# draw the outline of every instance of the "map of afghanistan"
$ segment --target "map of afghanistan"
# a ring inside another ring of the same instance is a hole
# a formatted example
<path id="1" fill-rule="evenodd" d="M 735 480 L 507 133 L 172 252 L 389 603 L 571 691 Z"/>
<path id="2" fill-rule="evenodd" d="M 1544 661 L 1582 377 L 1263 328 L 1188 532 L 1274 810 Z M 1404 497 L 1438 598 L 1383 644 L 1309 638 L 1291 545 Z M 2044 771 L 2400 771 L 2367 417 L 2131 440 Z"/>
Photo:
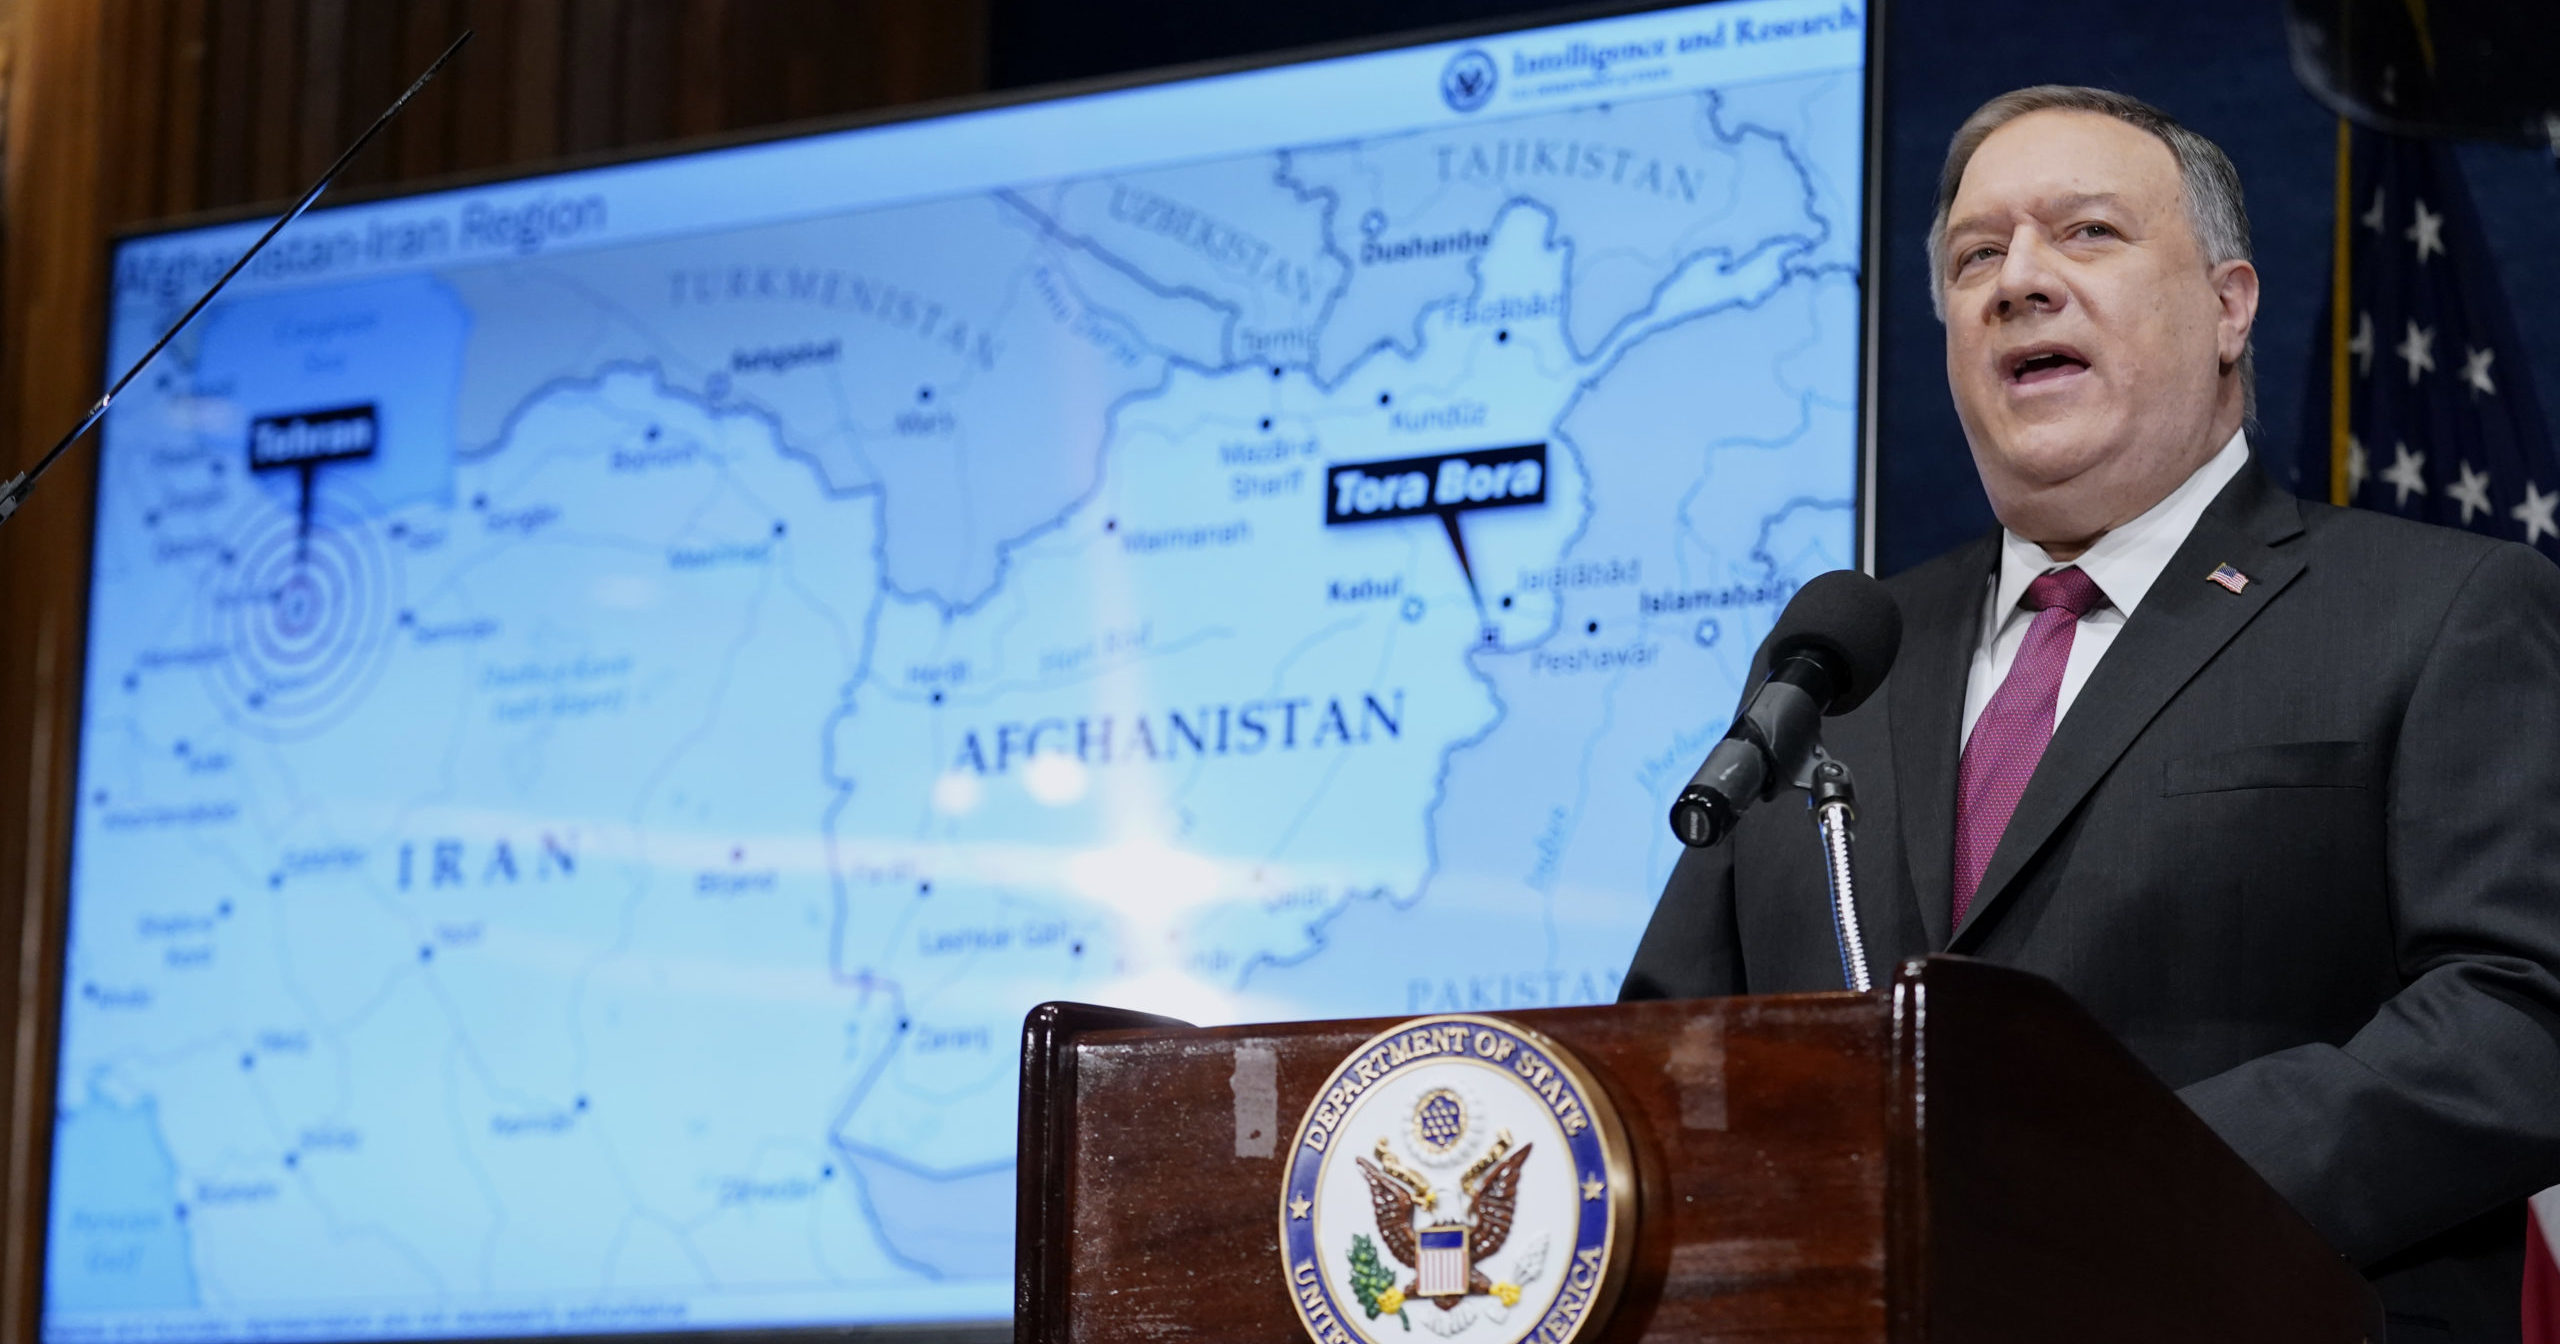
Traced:
<path id="1" fill-rule="evenodd" d="M 1015 1045 L 1024 1010 L 1049 998 L 1124 1004 L 1198 1021 L 1516 1009 L 1609 999 L 1676 852 L 1663 809 L 1732 710 L 1751 652 L 1796 584 L 1853 561 L 1860 85 L 1853 72 L 1090 177 L 688 237 L 248 296 L 216 307 L 116 416 L 103 478 L 46 1307 L 48 1339 L 477 1335 L 1004 1313 L 1010 1279 Z"/>

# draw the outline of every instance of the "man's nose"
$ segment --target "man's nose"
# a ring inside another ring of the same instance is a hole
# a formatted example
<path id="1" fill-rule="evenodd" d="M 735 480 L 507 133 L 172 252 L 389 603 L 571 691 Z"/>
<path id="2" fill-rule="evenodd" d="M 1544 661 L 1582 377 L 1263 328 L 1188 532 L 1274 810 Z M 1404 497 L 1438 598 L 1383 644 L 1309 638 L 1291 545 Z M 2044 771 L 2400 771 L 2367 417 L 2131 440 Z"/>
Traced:
<path id="1" fill-rule="evenodd" d="M 2032 312 L 2057 310 L 2064 305 L 2066 295 L 2051 248 L 2032 227 L 2021 226 L 2004 255 L 1992 299 L 1998 314 L 2005 318 Z"/>

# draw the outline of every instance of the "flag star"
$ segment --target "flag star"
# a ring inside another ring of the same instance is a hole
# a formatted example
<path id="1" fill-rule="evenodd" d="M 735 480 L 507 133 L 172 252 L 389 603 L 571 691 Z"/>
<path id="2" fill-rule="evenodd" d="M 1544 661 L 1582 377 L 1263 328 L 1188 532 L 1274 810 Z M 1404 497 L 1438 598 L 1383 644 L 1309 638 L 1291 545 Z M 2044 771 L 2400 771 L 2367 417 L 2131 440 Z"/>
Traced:
<path id="1" fill-rule="evenodd" d="M 2381 480 L 2396 489 L 2396 506 L 2405 507 L 2411 493 L 2426 494 L 2428 489 L 2423 472 L 2425 457 L 2423 453 L 2412 453 L 2404 443 L 2395 443 L 2395 459 L 2392 465 L 2381 474 Z"/>
<path id="2" fill-rule="evenodd" d="M 2385 193 L 2377 187 L 2370 209 L 2359 220 L 2364 226 L 2377 234 L 2382 233 L 2385 227 Z"/>
<path id="3" fill-rule="evenodd" d="M 2372 320 L 2369 312 L 2359 312 L 2355 332 L 2348 344 L 2348 352 L 2356 358 L 2358 377 L 2369 376 L 2374 352 L 2374 337 Z"/>
<path id="4" fill-rule="evenodd" d="M 2478 393 L 2496 394 L 2496 388 L 2490 373 L 2490 367 L 2494 359 L 2494 350 L 2480 349 L 2467 348 L 2461 378 Z"/>
<path id="5" fill-rule="evenodd" d="M 2542 494 L 2532 482 L 2527 481 L 2525 502 L 2512 510 L 2509 516 L 2524 524 L 2527 532 L 2526 544 L 2533 545 L 2539 536 L 2548 535 L 2560 538 L 2560 522 L 2555 522 L 2555 508 L 2560 508 L 2560 489 L 2548 495 Z"/>
<path id="6" fill-rule="evenodd" d="M 2475 472 L 2468 461 L 2458 462 L 2460 481 L 2448 489 L 2448 497 L 2461 505 L 2463 526 L 2469 527 L 2473 513 L 2492 513 L 2493 508 L 2489 493 L 2489 476 L 2484 472 Z"/>
<path id="7" fill-rule="evenodd" d="M 2349 484 L 2348 496 L 2351 501 L 2370 477 L 2370 467 L 2366 452 L 2358 439 L 2351 435 L 2348 440 L 2347 473 Z"/>
<path id="8" fill-rule="evenodd" d="M 2408 324 L 2406 337 L 2394 350 L 2408 365 L 2410 382 L 2414 385 L 2423 373 L 2435 371 L 2436 365 L 2432 352 L 2433 330 L 2418 326 L 2412 319 Z"/>
<path id="9" fill-rule="evenodd" d="M 1291 1216 L 1293 1220 L 1305 1220 L 1311 1210 L 1311 1202 L 1302 1195 L 1293 1200 L 1290 1205 Z"/>
<path id="10" fill-rule="evenodd" d="M 2442 254 L 2446 251 L 2441 237 L 2444 216 L 2432 214 L 2421 200 L 2415 203 L 2415 219 L 2411 228 L 2404 232 L 2403 236 L 2415 242 L 2418 262 L 2423 264 L 2431 253 Z"/>

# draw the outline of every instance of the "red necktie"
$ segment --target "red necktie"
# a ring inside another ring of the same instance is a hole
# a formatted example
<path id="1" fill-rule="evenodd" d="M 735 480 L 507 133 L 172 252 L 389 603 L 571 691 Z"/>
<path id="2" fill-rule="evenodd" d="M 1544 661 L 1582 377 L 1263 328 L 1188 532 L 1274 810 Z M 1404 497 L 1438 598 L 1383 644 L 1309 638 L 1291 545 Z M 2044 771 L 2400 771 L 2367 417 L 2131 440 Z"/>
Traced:
<path id="1" fill-rule="evenodd" d="M 1953 868 L 1951 928 L 1959 926 L 1979 887 L 1989 861 L 2053 732 L 2061 683 L 2079 618 L 2107 600 L 2095 582 L 2075 566 L 2041 575 L 2030 584 L 2020 604 L 2036 613 L 2010 670 L 1976 722 L 1961 757 Z"/>

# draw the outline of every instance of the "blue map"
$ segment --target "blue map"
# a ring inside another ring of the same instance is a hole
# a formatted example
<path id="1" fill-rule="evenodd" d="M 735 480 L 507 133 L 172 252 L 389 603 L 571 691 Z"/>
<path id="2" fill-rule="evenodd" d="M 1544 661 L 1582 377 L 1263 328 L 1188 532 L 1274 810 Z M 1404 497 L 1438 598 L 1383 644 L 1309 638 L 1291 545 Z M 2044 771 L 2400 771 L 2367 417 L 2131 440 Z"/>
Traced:
<path id="1" fill-rule="evenodd" d="M 102 477 L 44 1314 L 48 1341 L 416 1338 L 1003 1317 L 1010 1298 L 1016 1044 L 1024 1011 L 1052 998 L 1124 1005 L 1200 1022 L 1522 1009 L 1611 999 L 1674 858 L 1666 805 L 1731 715 L 1753 649 L 1799 583 L 1856 561 L 1862 74 L 1843 69 L 1460 120 L 586 247 L 448 260 L 387 277 L 269 286 L 216 306 L 115 412 Z"/>

